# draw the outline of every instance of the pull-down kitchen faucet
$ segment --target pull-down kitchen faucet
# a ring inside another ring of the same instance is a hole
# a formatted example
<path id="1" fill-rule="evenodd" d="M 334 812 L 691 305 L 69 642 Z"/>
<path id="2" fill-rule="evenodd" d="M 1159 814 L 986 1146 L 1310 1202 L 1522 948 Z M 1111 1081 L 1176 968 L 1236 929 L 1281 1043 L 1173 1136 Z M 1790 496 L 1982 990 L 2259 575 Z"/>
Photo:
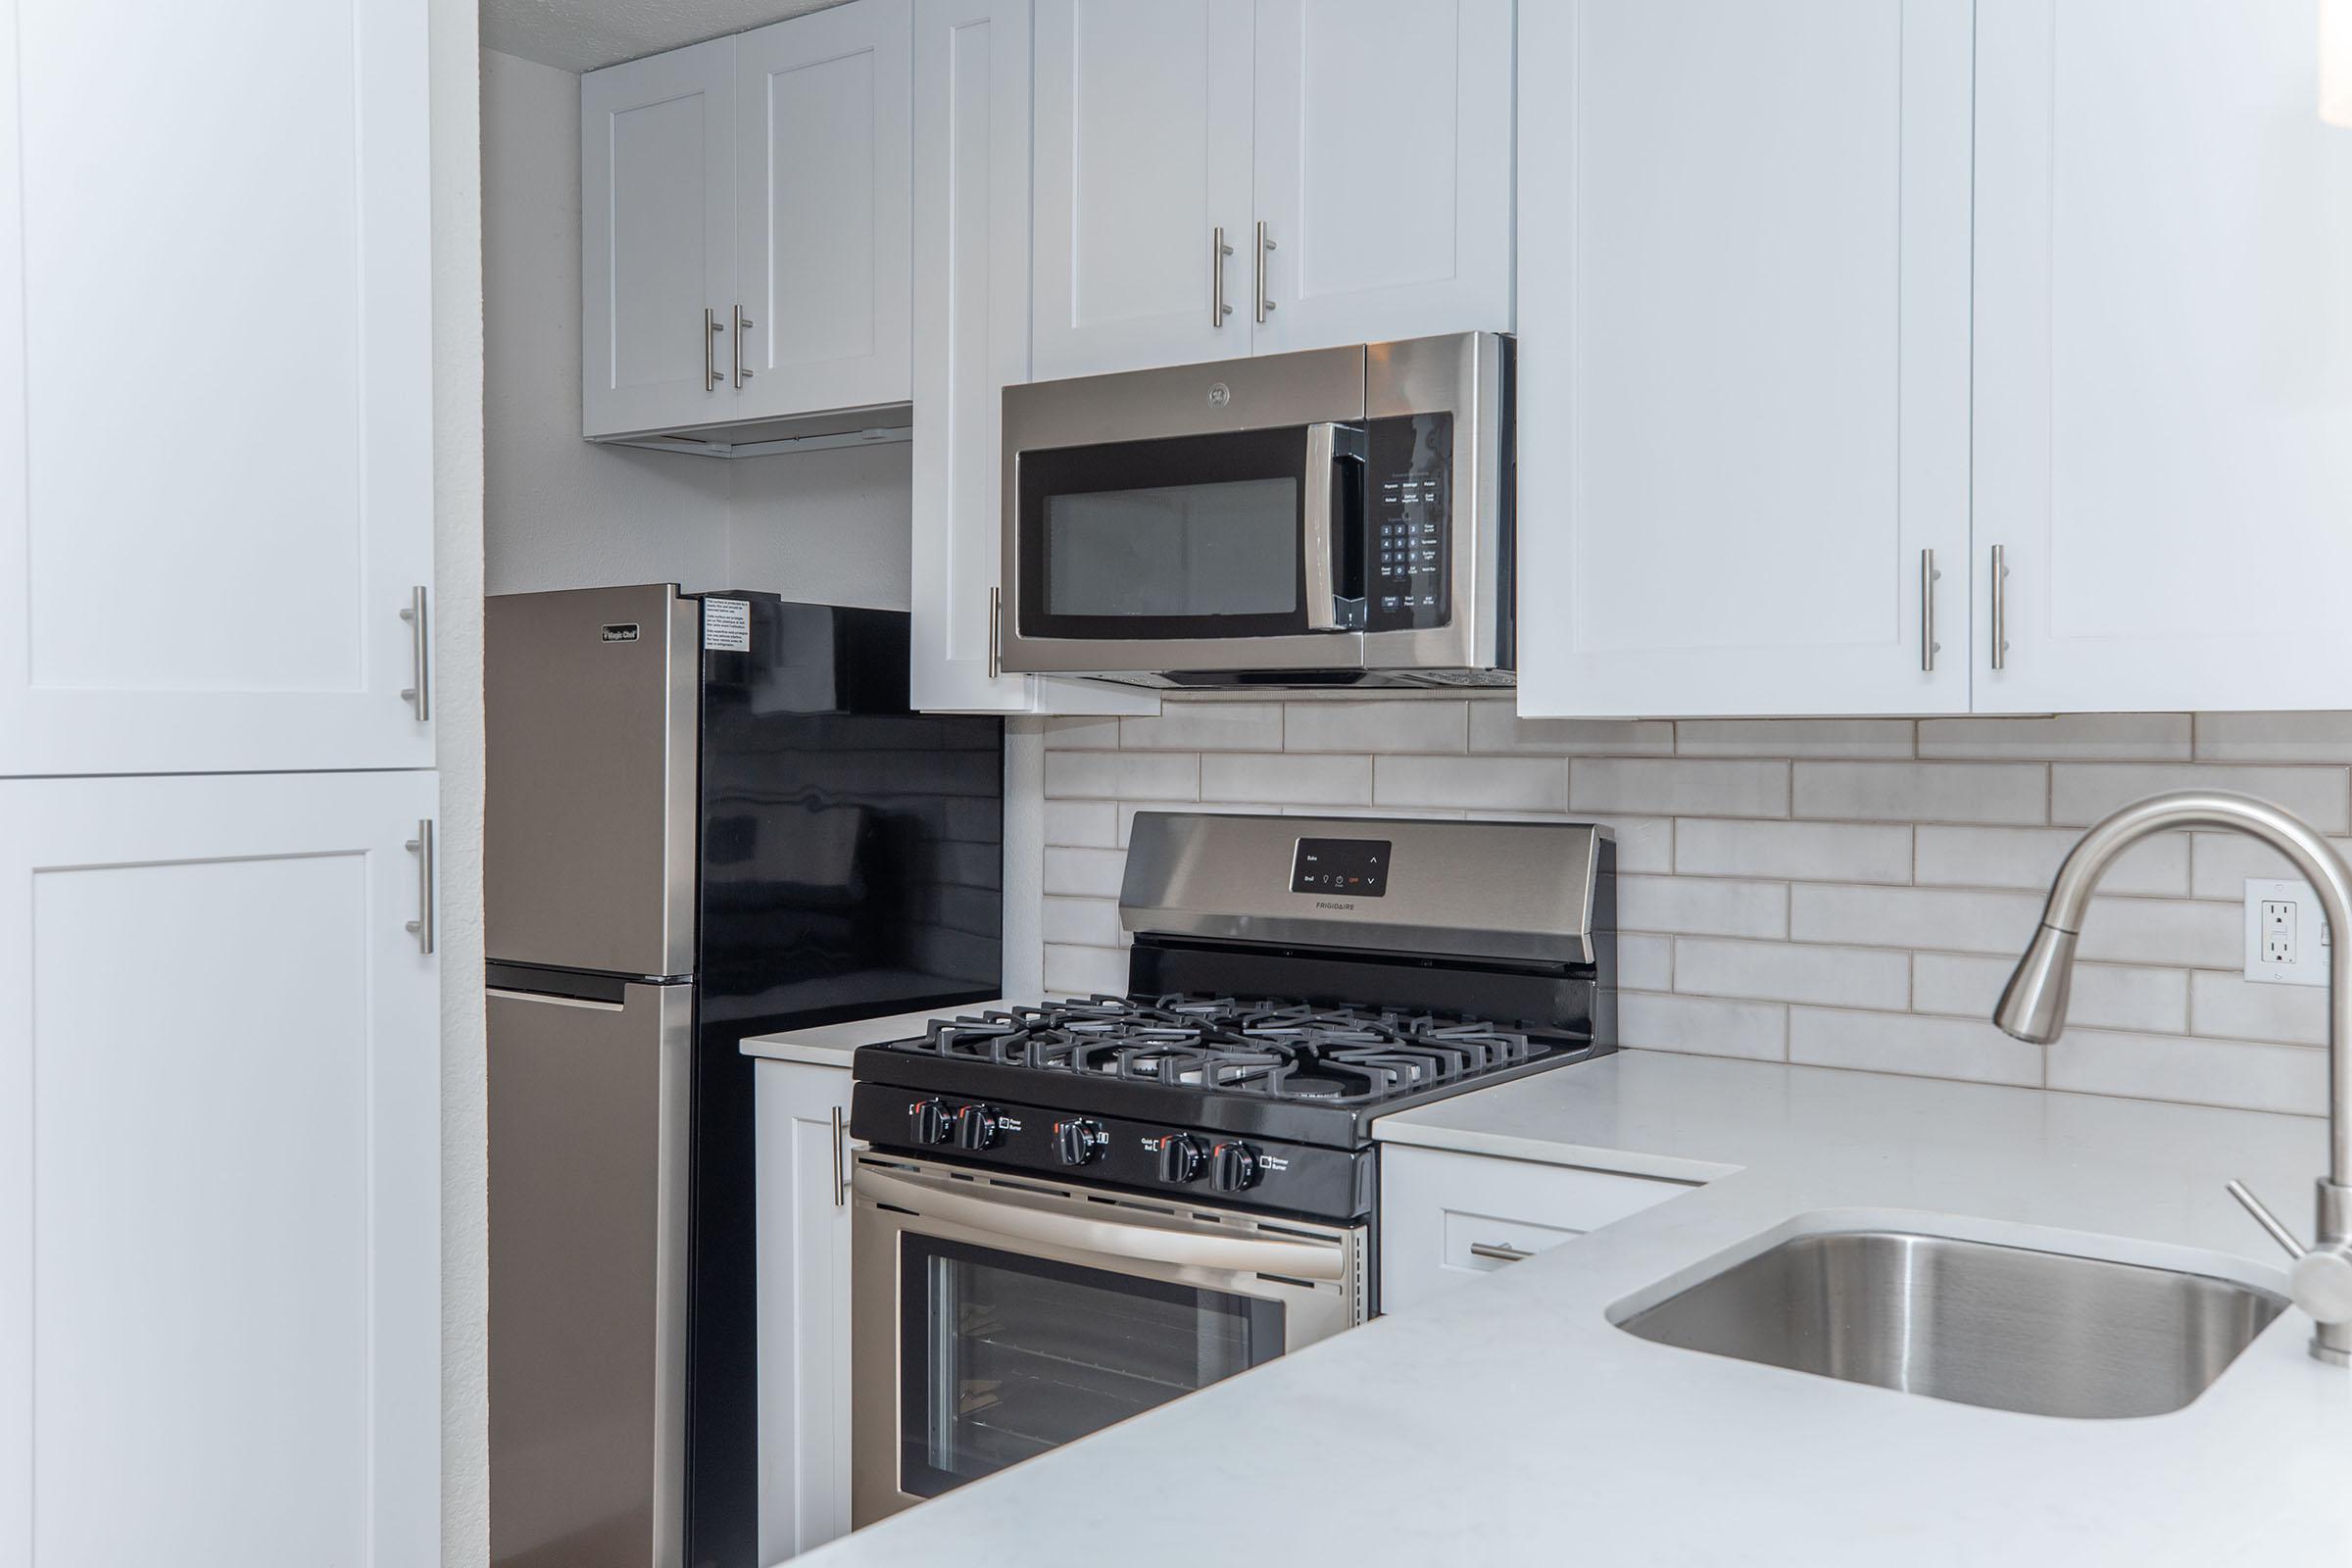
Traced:
<path id="1" fill-rule="evenodd" d="M 2323 837 L 2296 817 L 2266 802 L 2227 793 L 2194 791 L 2158 795 L 2119 809 L 2087 830 L 2056 873 L 2041 922 L 2003 993 L 1992 1019 L 2006 1034 L 2045 1046 L 2063 1033 L 2078 936 L 2093 889 L 2118 855 L 2153 833 L 2177 829 L 2226 830 L 2247 834 L 2280 851 L 2316 891 L 2330 931 L 2328 997 L 2328 1173 L 2317 1182 L 2317 1241 L 2308 1249 L 2239 1181 L 2227 1189 L 2293 1258 L 2292 1298 L 2318 1325 L 2310 1347 L 2313 1355 L 2331 1364 L 2352 1366 L 2352 995 L 2342 957 L 2352 938 L 2352 868 Z"/>

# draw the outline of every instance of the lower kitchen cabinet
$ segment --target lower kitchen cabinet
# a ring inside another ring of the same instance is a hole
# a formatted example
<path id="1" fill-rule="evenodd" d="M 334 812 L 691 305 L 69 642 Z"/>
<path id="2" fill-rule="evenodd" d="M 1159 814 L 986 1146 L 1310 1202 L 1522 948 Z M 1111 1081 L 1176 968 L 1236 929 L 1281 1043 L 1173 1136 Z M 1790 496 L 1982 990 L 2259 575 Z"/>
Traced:
<path id="1" fill-rule="evenodd" d="M 1690 1190 L 1689 1184 L 1579 1168 L 1387 1144 L 1382 1147 L 1379 1240 L 1381 1311 L 1405 1311 L 1456 1285 L 1564 1243 Z"/>
<path id="2" fill-rule="evenodd" d="M 437 775 L 426 770 L 0 781 L 0 1562 L 55 1564 L 412 1564 L 438 1561 L 441 1542 L 439 960 L 428 952 L 430 880 L 418 824 L 436 813 Z"/>
<path id="3" fill-rule="evenodd" d="M 767 1565 L 834 1540 L 850 1530 L 850 1353 L 851 1210 L 848 1200 L 851 1073 L 848 1067 L 763 1059 L 756 1067 L 760 1514 L 760 1557 Z"/>

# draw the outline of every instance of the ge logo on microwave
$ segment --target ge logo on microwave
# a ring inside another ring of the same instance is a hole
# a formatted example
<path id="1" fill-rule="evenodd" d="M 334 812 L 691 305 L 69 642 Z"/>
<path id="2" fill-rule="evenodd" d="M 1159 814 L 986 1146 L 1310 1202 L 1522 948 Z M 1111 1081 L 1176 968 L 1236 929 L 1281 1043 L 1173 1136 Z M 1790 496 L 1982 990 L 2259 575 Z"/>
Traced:
<path id="1" fill-rule="evenodd" d="M 1230 403 L 1232 394 L 1229 385 L 1221 381 L 1212 384 L 1208 390 L 1207 401 L 1211 407 L 1220 408 L 1226 407 Z"/>

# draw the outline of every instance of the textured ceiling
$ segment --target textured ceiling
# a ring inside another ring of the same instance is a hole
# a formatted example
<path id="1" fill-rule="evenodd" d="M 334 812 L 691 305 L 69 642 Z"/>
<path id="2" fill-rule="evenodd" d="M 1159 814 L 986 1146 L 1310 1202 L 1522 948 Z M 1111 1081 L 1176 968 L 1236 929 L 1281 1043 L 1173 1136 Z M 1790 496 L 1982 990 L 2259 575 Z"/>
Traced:
<path id="1" fill-rule="evenodd" d="M 840 0 L 481 0 L 481 41 L 484 47 L 577 73 L 750 28 L 827 7 Z"/>

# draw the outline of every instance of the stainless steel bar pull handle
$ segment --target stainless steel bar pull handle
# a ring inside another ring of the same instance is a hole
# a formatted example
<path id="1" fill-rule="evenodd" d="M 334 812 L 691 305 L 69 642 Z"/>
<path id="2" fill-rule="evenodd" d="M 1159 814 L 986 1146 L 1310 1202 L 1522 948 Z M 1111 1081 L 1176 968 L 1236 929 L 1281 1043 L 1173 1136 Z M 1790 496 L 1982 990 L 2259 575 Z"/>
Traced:
<path id="1" fill-rule="evenodd" d="M 707 307 L 704 312 L 703 353 L 705 392 L 713 392 L 721 380 L 716 361 L 716 345 L 718 336 L 724 329 L 717 319 L 714 309 Z"/>
<path id="2" fill-rule="evenodd" d="M 1472 1256 L 1494 1261 L 1510 1262 L 1523 1260 L 1535 1254 L 1503 1244 L 1486 1243 L 1472 1243 L 1468 1250 Z"/>
<path id="3" fill-rule="evenodd" d="M 846 1131 L 844 1111 L 839 1105 L 831 1107 L 831 1134 L 833 1200 L 836 1207 L 846 1206 L 849 1199 L 849 1178 L 845 1160 Z"/>
<path id="4" fill-rule="evenodd" d="M 1254 319 L 1259 325 L 1264 323 L 1275 307 L 1269 295 L 1269 256 L 1277 247 L 1269 235 L 1267 220 L 1261 220 L 1256 222 L 1256 250 L 1254 271 L 1255 305 Z"/>
<path id="5" fill-rule="evenodd" d="M 434 915 L 434 869 L 433 823 L 431 819 L 419 819 L 416 837 L 406 842 L 405 848 L 417 856 L 417 873 L 418 917 L 405 923 L 405 929 L 417 938 L 420 953 L 430 956 L 435 950 Z"/>
<path id="6" fill-rule="evenodd" d="M 1936 666 L 1936 656 L 1941 647 L 1936 637 L 1935 585 L 1941 575 L 1935 563 L 1935 552 L 1931 547 L 1921 551 L 1920 584 L 1921 604 L 1921 669 L 1932 674 Z"/>
<path id="7" fill-rule="evenodd" d="M 739 305 L 733 308 L 733 342 L 734 385 L 740 389 L 755 375 L 747 364 L 745 336 L 747 330 L 755 326 L 756 322 L 744 313 Z"/>
<path id="8" fill-rule="evenodd" d="M 987 669 L 990 680 L 994 680 L 1002 674 L 1002 615 L 1003 596 L 1001 586 L 992 586 L 989 591 L 987 634 Z"/>
<path id="9" fill-rule="evenodd" d="M 1211 269 L 1211 327 L 1222 329 L 1225 318 L 1231 315 L 1233 309 L 1225 300 L 1225 260 L 1233 254 L 1232 248 L 1225 242 L 1225 229 L 1221 225 L 1212 227 Z"/>
<path id="10" fill-rule="evenodd" d="M 1991 547 L 1989 570 L 1990 629 L 1990 667 L 1997 671 L 2005 669 L 2008 646 L 2005 629 L 2006 614 L 2005 584 L 2008 572 L 2005 562 L 2005 546 L 1996 544 Z"/>
<path id="11" fill-rule="evenodd" d="M 1338 427 L 1329 421 L 1306 426 L 1305 466 L 1299 548 L 1305 594 L 1305 625 L 1310 631 L 1339 630 L 1343 627 L 1334 600 L 1334 570 L 1332 537 L 1332 475 L 1336 454 Z"/>
<path id="12" fill-rule="evenodd" d="M 402 699 L 413 704 L 416 723 L 429 722 L 431 714 L 430 692 L 430 643 L 427 587 L 419 585 L 413 587 L 411 605 L 400 612 L 401 618 L 410 623 L 413 647 L 412 685 L 400 691 Z"/>

